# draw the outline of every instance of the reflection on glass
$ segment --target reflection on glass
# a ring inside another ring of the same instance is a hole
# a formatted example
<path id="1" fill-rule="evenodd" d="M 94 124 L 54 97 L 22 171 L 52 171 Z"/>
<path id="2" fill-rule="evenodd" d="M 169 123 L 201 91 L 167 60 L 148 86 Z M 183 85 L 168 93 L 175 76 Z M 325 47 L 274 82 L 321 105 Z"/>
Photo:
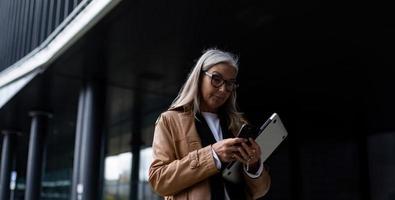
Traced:
<path id="1" fill-rule="evenodd" d="M 130 192 L 130 184 L 132 157 L 133 156 L 131 152 L 126 152 L 116 155 L 112 156 L 108 156 L 105 160 L 105 169 L 104 200 L 129 200 Z M 148 174 L 149 166 L 152 160 L 152 147 L 140 150 L 139 178 L 139 185 L 138 200 L 145 200 L 160 199 L 152 190 L 148 182 Z"/>
<path id="2" fill-rule="evenodd" d="M 62 169 L 64 170 L 60 170 L 52 171 L 48 172 L 44 175 L 42 183 L 42 188 L 41 195 L 40 199 L 45 200 L 66 200 L 70 198 L 71 182 L 70 178 L 72 173 L 71 169 Z"/>

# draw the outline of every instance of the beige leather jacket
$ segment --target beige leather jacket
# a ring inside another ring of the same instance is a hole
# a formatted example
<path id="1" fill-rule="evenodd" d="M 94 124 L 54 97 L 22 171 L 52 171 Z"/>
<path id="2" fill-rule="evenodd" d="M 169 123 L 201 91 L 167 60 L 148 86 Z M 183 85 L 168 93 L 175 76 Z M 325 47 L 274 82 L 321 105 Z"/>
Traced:
<path id="1" fill-rule="evenodd" d="M 220 171 L 216 168 L 210 145 L 202 148 L 201 141 L 195 127 L 194 115 L 190 112 L 183 112 L 170 110 L 161 114 L 156 123 L 153 144 L 153 159 L 149 171 L 149 181 L 155 191 L 166 199 L 199 200 L 210 200 L 210 194 L 209 177 Z M 244 191 L 246 195 L 246 199 L 255 199 L 264 196 L 269 189 L 271 180 L 267 171 L 264 171 L 261 176 L 255 179 L 250 178 L 248 175 L 244 174 L 244 179 L 246 183 L 246 187 Z"/>

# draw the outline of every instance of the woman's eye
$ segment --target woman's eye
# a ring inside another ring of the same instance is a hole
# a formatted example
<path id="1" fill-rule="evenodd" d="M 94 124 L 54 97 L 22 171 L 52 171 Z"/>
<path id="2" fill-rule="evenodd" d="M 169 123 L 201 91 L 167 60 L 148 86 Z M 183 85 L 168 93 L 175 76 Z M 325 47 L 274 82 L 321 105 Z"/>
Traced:
<path id="1" fill-rule="evenodd" d="M 213 81 L 215 81 L 217 83 L 221 83 L 222 81 L 222 79 L 218 77 L 213 77 Z"/>

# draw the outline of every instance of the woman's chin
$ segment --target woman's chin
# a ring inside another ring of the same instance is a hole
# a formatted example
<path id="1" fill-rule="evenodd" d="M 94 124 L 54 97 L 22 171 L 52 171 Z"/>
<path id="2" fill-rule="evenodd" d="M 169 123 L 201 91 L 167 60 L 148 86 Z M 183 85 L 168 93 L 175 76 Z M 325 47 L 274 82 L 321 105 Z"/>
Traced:
<path id="1" fill-rule="evenodd" d="M 223 103 L 222 101 L 217 101 L 213 102 L 210 104 L 210 108 L 213 110 L 217 110 Z"/>

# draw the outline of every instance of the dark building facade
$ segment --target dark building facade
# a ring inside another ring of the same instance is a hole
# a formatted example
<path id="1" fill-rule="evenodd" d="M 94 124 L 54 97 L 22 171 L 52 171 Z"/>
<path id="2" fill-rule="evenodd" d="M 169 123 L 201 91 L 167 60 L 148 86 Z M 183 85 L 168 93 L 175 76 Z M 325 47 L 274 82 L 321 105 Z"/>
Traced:
<path id="1" fill-rule="evenodd" d="M 395 153 L 394 94 L 391 89 L 395 83 L 393 54 L 395 23 L 391 7 L 382 3 L 367 4 L 348 1 L 198 1 L 78 0 L 52 1 L 36 0 L 0 0 L 0 113 L 1 147 L 0 170 L 0 199 L 89 199 L 160 199 L 147 183 L 154 124 L 158 115 L 170 105 L 194 63 L 204 49 L 215 47 L 233 52 L 240 56 L 240 66 L 238 95 L 239 107 L 253 124 L 259 124 L 275 111 L 280 115 L 290 134 L 267 161 L 272 177 L 272 188 L 263 199 L 284 200 L 346 199 L 387 200 L 395 198 Z"/>

